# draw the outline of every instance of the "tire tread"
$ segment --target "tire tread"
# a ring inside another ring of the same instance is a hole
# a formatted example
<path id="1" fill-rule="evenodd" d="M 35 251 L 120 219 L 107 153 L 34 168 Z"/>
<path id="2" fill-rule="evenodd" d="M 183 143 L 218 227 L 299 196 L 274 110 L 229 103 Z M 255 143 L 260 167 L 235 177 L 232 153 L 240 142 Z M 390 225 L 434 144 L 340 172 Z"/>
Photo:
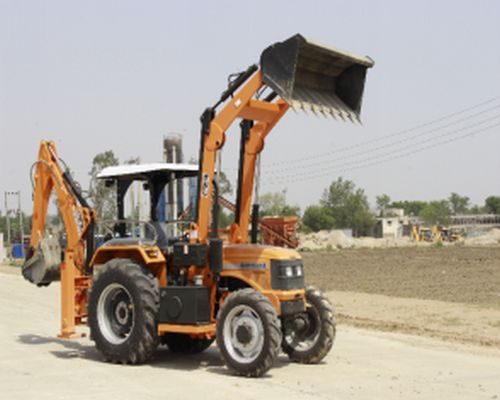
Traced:
<path id="1" fill-rule="evenodd" d="M 225 301 L 219 313 L 217 320 L 217 343 L 226 364 L 231 371 L 237 375 L 249 377 L 259 377 L 265 374 L 273 365 L 279 353 L 280 347 L 282 340 L 281 323 L 271 302 L 261 293 L 251 288 L 245 288 L 233 292 Z M 241 365 L 232 362 L 228 355 L 226 355 L 223 338 L 223 323 L 224 310 L 242 303 L 245 304 L 252 303 L 261 310 L 264 316 L 263 321 L 265 331 L 267 326 L 269 334 L 269 345 L 264 348 L 262 356 L 249 365 Z"/>
<path id="2" fill-rule="evenodd" d="M 289 357 L 294 362 L 306 364 L 315 364 L 320 362 L 329 352 L 333 346 L 336 332 L 336 322 L 333 308 L 330 302 L 320 290 L 313 286 L 306 287 L 306 301 L 310 302 L 317 307 L 319 313 L 321 324 L 321 332 L 317 342 L 312 348 L 307 351 L 298 351 L 283 340 L 283 350 Z"/>
<path id="3" fill-rule="evenodd" d="M 124 364 L 140 364 L 150 360 L 158 344 L 157 329 L 157 319 L 159 307 L 159 291 L 157 281 L 153 275 L 134 260 L 128 259 L 111 259 L 94 276 L 93 283 L 89 291 L 89 312 L 88 323 L 91 333 L 91 338 L 95 343 L 96 348 L 102 355 L 105 361 Z M 101 280 L 112 280 L 114 276 L 118 277 L 126 282 L 134 284 L 139 289 L 142 314 L 140 318 L 142 322 L 134 336 L 121 345 L 113 345 L 107 342 L 99 333 L 96 311 L 99 293 L 95 294 L 94 288 L 99 287 Z"/>

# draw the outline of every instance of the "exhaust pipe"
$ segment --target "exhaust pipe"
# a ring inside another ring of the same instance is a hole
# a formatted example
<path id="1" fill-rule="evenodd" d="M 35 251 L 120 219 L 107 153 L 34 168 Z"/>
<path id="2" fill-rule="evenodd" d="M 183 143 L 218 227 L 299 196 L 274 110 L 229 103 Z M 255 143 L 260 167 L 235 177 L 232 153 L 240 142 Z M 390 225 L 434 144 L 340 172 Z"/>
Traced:
<path id="1" fill-rule="evenodd" d="M 319 113 L 346 120 L 359 121 L 364 86 L 367 69 L 374 65 L 374 61 L 368 57 L 362 57 L 337 49 L 324 46 L 305 39 L 302 35 L 297 34 L 284 41 L 276 43 L 265 49 L 261 54 L 260 63 L 264 83 L 272 89 L 293 108 Z"/>

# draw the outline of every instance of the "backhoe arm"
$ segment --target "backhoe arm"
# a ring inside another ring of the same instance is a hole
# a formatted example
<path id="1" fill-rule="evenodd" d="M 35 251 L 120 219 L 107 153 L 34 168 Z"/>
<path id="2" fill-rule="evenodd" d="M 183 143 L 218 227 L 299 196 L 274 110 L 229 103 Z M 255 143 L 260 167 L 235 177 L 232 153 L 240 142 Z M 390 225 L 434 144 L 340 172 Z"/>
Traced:
<path id="1" fill-rule="evenodd" d="M 64 224 L 67 238 L 67 248 L 77 250 L 84 245 L 82 240 L 94 218 L 93 210 L 87 204 L 76 187 L 68 171 L 64 171 L 61 167 L 55 146 L 53 142 L 41 141 L 37 160 L 34 165 L 35 169 L 34 178 L 33 209 L 31 240 L 30 245 L 36 250 L 40 238 L 44 237 L 44 231 L 51 193 L 55 191 L 59 211 Z"/>
<path id="2" fill-rule="evenodd" d="M 33 192 L 33 207 L 32 228 L 30 246 L 26 261 L 22 268 L 23 276 L 28 280 L 38 286 L 46 286 L 60 278 L 61 282 L 61 332 L 60 337 L 66 338 L 73 337 L 75 325 L 82 323 L 86 315 L 86 298 L 90 280 L 88 268 L 88 263 L 93 251 L 93 230 L 95 222 L 95 213 L 83 197 L 78 186 L 73 180 L 67 167 L 63 170 L 60 159 L 53 142 L 41 141 L 37 160 L 34 164 Z M 45 227 L 50 199 L 53 190 L 56 195 L 57 203 L 65 229 L 66 245 L 64 251 L 64 259 L 61 261 L 61 251 L 58 238 L 45 234 Z"/>

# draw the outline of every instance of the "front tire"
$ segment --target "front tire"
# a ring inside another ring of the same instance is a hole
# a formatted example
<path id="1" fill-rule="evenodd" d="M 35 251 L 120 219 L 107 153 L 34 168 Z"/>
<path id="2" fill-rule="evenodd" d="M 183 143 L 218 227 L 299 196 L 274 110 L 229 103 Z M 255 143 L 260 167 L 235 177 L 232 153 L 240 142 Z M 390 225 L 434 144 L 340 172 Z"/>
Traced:
<path id="1" fill-rule="evenodd" d="M 113 259 L 106 263 L 96 275 L 89 293 L 88 310 L 88 322 L 91 338 L 95 343 L 97 349 L 107 361 L 125 364 L 137 364 L 145 362 L 150 359 L 158 344 L 157 329 L 157 320 L 159 308 L 159 293 L 158 284 L 155 278 L 151 273 L 140 266 L 136 261 L 127 259 Z"/>
<path id="2" fill-rule="evenodd" d="M 307 364 L 313 364 L 318 363 L 326 356 L 333 346 L 336 329 L 336 323 L 332 306 L 324 294 L 317 288 L 310 286 L 306 288 L 306 312 L 299 315 L 293 320 L 288 322 L 285 326 L 282 348 L 292 361 Z"/>
<path id="3" fill-rule="evenodd" d="M 271 368 L 277 357 L 282 339 L 280 321 L 272 304 L 265 296 L 251 288 L 245 288 L 232 293 L 225 300 L 217 318 L 217 333 L 216 340 L 223 359 L 228 368 L 236 374 L 241 376 L 256 377 L 261 376 Z"/>

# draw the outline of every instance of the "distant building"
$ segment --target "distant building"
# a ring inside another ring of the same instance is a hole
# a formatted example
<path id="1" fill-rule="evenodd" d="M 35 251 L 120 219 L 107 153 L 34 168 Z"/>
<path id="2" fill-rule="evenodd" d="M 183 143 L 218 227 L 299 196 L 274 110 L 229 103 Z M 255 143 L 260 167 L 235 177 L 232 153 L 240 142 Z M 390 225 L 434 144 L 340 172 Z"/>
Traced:
<path id="1" fill-rule="evenodd" d="M 500 226 L 500 215 L 491 214 L 471 215 L 455 215 L 450 218 L 452 219 L 451 224 L 453 226 L 460 226 L 473 227 L 477 226 L 492 227 L 496 227 Z"/>
<path id="2" fill-rule="evenodd" d="M 406 216 L 403 209 L 393 208 L 385 211 L 385 216 L 377 219 L 377 223 L 374 232 L 374 237 L 385 238 L 397 238 L 405 236 L 410 236 L 412 223 L 414 223 L 414 217 Z"/>

